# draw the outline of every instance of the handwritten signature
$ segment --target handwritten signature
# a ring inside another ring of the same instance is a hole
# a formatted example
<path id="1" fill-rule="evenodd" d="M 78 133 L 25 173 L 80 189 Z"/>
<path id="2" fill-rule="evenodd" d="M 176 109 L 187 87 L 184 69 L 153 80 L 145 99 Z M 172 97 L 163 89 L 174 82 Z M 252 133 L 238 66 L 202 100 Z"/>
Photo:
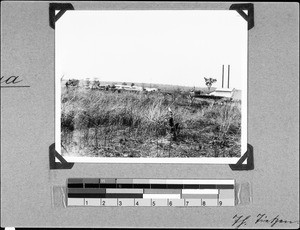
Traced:
<path id="1" fill-rule="evenodd" d="M 270 225 L 272 227 L 273 227 L 277 224 L 299 224 L 299 221 L 293 221 L 281 219 L 278 215 L 274 217 L 269 218 L 266 214 L 258 214 L 257 216 L 253 218 L 251 215 L 246 216 L 242 215 L 235 215 L 233 218 L 234 222 L 233 222 L 232 226 L 236 226 L 234 227 L 239 228 L 247 225 L 248 222 L 253 221 L 254 221 L 254 224 L 258 224 L 263 223 Z"/>

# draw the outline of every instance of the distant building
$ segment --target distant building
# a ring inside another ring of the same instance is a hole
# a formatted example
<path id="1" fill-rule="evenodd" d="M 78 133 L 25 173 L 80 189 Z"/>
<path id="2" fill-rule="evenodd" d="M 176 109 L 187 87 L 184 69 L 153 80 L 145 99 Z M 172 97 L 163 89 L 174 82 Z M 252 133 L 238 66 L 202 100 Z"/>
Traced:
<path id="1" fill-rule="evenodd" d="M 115 85 L 116 89 L 120 90 L 133 91 L 143 91 L 143 87 L 136 86 L 122 85 Z"/>
<path id="2" fill-rule="evenodd" d="M 133 86 L 128 90 L 135 91 L 143 91 L 143 87 L 137 86 Z"/>
<path id="3" fill-rule="evenodd" d="M 213 92 L 209 94 L 209 95 L 213 96 L 222 97 L 232 98 L 235 92 L 235 88 L 218 88 Z"/>
<path id="4" fill-rule="evenodd" d="M 147 88 L 146 86 L 145 90 L 148 92 L 155 92 L 159 90 L 156 88 Z"/>

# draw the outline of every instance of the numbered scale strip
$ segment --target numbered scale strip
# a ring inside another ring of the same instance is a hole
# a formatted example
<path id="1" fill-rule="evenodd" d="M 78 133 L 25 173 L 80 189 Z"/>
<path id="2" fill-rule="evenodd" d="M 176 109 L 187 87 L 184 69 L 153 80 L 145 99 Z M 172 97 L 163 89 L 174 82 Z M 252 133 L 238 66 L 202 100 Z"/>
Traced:
<path id="1" fill-rule="evenodd" d="M 209 206 L 234 206 L 235 204 L 234 180 L 210 180 L 188 179 L 111 179 L 105 178 L 101 179 L 95 178 L 68 178 L 67 201 L 67 205 L 70 206 L 128 206 Z"/>

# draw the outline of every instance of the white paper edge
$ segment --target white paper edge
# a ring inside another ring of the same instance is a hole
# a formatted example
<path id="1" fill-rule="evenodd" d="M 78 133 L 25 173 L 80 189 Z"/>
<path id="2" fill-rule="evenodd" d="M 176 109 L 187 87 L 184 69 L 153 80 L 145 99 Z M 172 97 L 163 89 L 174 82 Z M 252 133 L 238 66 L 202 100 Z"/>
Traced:
<path id="1" fill-rule="evenodd" d="M 82 163 L 165 163 L 188 164 L 236 164 L 240 158 L 240 157 L 234 157 L 228 158 L 224 157 L 196 158 L 119 158 L 83 157 L 73 157 L 65 156 L 64 158 L 67 162 Z M 247 97 L 248 66 L 248 43 L 249 45 L 248 36 L 248 29 L 246 29 L 247 43 L 247 50 L 246 55 L 244 60 L 247 60 L 244 67 L 247 71 L 245 73 L 247 76 L 243 76 L 242 103 L 242 115 L 241 124 L 242 128 L 241 137 L 241 158 L 247 151 Z M 61 143 L 61 135 L 56 135 L 61 133 L 61 129 L 60 125 L 61 115 L 57 108 L 61 108 L 61 90 L 60 79 L 57 79 L 57 75 L 55 70 L 55 143 Z M 61 145 L 55 145 L 55 150 L 61 155 Z M 248 28 L 248 22 L 241 17 L 241 19 L 245 21 L 246 28 Z M 247 158 L 243 163 L 243 164 L 247 164 Z M 56 54 L 55 52 L 55 66 L 56 64 Z M 55 45 L 56 43 L 56 35 L 55 37 Z M 60 161 L 57 158 L 56 161 Z M 232 11 L 237 13 L 236 11 Z"/>

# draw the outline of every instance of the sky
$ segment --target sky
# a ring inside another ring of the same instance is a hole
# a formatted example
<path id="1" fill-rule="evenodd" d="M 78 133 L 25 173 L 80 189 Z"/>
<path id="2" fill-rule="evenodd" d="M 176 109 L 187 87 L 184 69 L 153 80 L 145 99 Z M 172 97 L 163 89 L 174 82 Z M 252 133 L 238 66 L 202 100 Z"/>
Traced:
<path id="1" fill-rule="evenodd" d="M 90 78 L 97 78 L 101 81 L 125 82 L 180 85 L 194 87 L 205 87 L 204 77 L 218 79 L 213 85 L 215 87 L 222 87 L 222 65 L 225 65 L 225 84 L 227 88 L 227 66 L 230 65 L 230 88 L 243 89 L 247 76 L 247 43 L 248 37 L 247 22 L 234 10 L 139 10 L 130 10 L 78 11 L 67 11 L 56 23 L 55 36 L 55 70 L 56 78 L 60 79 L 64 75 L 64 79 L 75 78 L 79 79 Z"/>

